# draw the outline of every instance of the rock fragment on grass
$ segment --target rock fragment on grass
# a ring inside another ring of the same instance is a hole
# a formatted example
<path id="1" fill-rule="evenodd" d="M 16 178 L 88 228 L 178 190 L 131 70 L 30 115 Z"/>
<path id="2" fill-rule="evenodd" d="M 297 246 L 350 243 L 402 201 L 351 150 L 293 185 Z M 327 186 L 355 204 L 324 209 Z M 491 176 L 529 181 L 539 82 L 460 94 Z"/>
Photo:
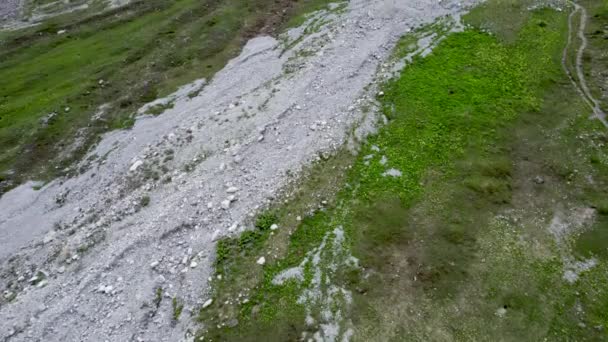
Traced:
<path id="1" fill-rule="evenodd" d="M 213 299 L 209 299 L 203 303 L 202 308 L 204 309 L 208 307 L 213 303 Z"/>
<path id="2" fill-rule="evenodd" d="M 392 177 L 400 177 L 402 176 L 402 172 L 396 169 L 392 168 L 381 174 L 385 177 L 389 176 Z"/>

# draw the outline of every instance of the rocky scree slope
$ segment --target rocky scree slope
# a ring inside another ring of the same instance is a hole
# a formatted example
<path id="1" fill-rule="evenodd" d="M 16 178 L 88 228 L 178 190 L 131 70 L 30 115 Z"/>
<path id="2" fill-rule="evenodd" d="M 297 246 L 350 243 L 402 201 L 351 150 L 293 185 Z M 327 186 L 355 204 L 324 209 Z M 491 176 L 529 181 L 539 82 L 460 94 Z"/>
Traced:
<path id="1" fill-rule="evenodd" d="M 464 3 L 453 1 L 419 1 L 412 3 L 393 0 L 352 0 L 342 12 L 322 11 L 313 15 L 303 27 L 289 31 L 281 42 L 269 37 L 254 38 L 246 45 L 243 52 L 207 83 L 203 80 L 183 88 L 167 100 L 174 106 L 158 117 L 142 116 L 131 130 L 108 133 L 80 166 L 82 173 L 74 178 L 57 180 L 36 191 L 27 183 L 0 197 L 0 273 L 3 296 L 0 302 L 0 338 L 11 341 L 132 340 L 174 341 L 183 339 L 192 328 L 189 313 L 202 304 L 212 263 L 214 243 L 220 237 L 247 229 L 246 224 L 251 216 L 279 193 L 306 164 L 343 145 L 351 128 L 368 119 L 356 106 L 371 95 L 365 88 L 372 82 L 400 36 L 414 27 L 431 22 L 441 16 L 459 13 Z M 173 300 L 184 305 L 183 313 L 175 318 Z"/>

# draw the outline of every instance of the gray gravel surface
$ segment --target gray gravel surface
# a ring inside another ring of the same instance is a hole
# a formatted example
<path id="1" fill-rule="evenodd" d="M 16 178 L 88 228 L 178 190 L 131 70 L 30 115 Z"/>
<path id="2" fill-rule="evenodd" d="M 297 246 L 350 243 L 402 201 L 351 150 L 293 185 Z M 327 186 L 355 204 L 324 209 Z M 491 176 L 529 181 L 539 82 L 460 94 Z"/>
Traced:
<path id="1" fill-rule="evenodd" d="M 0 23 L 4 21 L 18 18 L 22 7 L 23 0 L 2 0 L 0 3 Z"/>
<path id="2" fill-rule="evenodd" d="M 244 48 L 241 55 L 233 60 L 207 84 L 203 81 L 184 87 L 168 100 L 174 101 L 174 107 L 158 117 L 142 116 L 131 130 L 108 133 L 80 167 L 87 170 L 76 177 L 56 180 L 35 192 L 27 183 L 0 198 L 0 340 L 11 341 L 185 341 L 196 327 L 189 315 L 206 301 L 207 282 L 212 270 L 214 243 L 218 238 L 247 229 L 251 217 L 291 182 L 303 167 L 318 158 L 319 153 L 330 153 L 344 143 L 351 128 L 364 122 L 376 122 L 360 112 L 358 105 L 374 96 L 373 83 L 399 37 L 417 25 L 428 23 L 439 17 L 461 11 L 460 1 L 351 0 L 345 13 L 319 12 L 329 20 L 319 31 L 296 40 L 305 31 L 301 28 L 289 31 L 284 40 L 298 42 L 286 52 L 283 43 L 269 37 L 253 38 Z M 173 323 L 171 300 L 174 296 L 186 305 L 180 320 Z M 162 301 L 157 301 L 156 288 L 162 288 Z M 202 87 L 202 91 L 192 99 L 188 94 Z"/>

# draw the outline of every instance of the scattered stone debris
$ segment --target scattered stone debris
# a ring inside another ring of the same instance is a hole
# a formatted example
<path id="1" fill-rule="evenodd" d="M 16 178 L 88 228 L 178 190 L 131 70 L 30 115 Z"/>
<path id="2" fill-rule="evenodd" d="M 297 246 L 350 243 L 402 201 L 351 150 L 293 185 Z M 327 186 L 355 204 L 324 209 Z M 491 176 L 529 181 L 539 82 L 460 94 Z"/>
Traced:
<path id="1" fill-rule="evenodd" d="M 392 168 L 382 174 L 385 178 L 386 176 L 395 177 L 400 177 L 402 176 L 402 172 L 396 169 Z"/>
<path id="2" fill-rule="evenodd" d="M 495 315 L 499 317 L 504 317 L 506 315 L 507 311 L 508 310 L 504 307 L 500 307 L 500 308 L 496 310 Z"/>
<path id="3" fill-rule="evenodd" d="M 109 295 L 114 293 L 114 287 L 111 285 L 103 285 L 103 284 L 99 286 L 97 291 L 104 294 Z"/>
<path id="4" fill-rule="evenodd" d="M 31 278 L 30 278 L 28 282 L 32 285 L 40 287 L 45 286 L 47 282 L 48 275 L 49 274 L 44 271 L 37 271 L 35 275 Z"/>
<path id="5" fill-rule="evenodd" d="M 332 283 L 332 275 L 338 267 L 345 269 L 355 269 L 359 267 L 358 260 L 351 255 L 349 251 L 344 249 L 344 232 L 341 226 L 325 235 L 320 245 L 307 253 L 306 257 L 298 266 L 284 270 L 273 278 L 272 283 L 280 286 L 289 281 L 295 281 L 300 283 L 304 281 L 304 269 L 308 267 L 312 269 L 313 275 L 312 280 L 302 292 L 297 301 L 300 305 L 304 305 L 307 314 L 304 322 L 312 328 L 318 320 L 325 323 L 318 325 L 318 331 L 309 334 L 305 332 L 303 336 L 316 337 L 312 340 L 331 341 L 348 340 L 352 333 L 352 322 L 343 315 L 352 303 L 352 295 L 350 291 Z M 311 308 L 321 309 L 320 317 L 316 317 Z"/>
<path id="6" fill-rule="evenodd" d="M 204 309 L 208 307 L 213 303 L 213 299 L 208 299 L 207 302 L 206 300 L 202 306 L 203 310 Z"/>
<path id="7" fill-rule="evenodd" d="M 5 290 L 3 293 L 3 297 L 6 301 L 10 301 L 13 300 L 16 296 L 17 295 L 13 292 L 9 290 Z"/>
<path id="8" fill-rule="evenodd" d="M 597 260 L 593 258 L 583 261 L 577 261 L 568 263 L 565 268 L 566 268 L 564 272 L 563 279 L 572 284 L 576 282 L 579 278 L 580 274 L 584 273 L 584 272 L 588 271 L 597 265 Z"/>

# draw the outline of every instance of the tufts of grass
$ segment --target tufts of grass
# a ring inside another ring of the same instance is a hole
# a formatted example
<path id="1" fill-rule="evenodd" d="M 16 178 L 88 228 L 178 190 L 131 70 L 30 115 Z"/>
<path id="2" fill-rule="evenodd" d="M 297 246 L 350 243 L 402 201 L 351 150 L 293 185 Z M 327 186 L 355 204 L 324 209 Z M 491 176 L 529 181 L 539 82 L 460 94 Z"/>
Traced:
<path id="1" fill-rule="evenodd" d="M 574 251 L 577 256 L 583 258 L 598 258 L 608 260 L 608 219 L 605 217 L 601 217 L 593 227 L 593 228 L 585 231 L 577 237 L 574 247 Z"/>
<path id="2" fill-rule="evenodd" d="M 162 287 L 158 287 L 155 292 L 155 296 L 153 301 L 155 308 L 159 308 L 162 301 L 162 297 L 163 291 Z"/>
<path id="3" fill-rule="evenodd" d="M 183 303 L 176 298 L 178 297 L 174 297 L 172 300 L 172 307 L 173 311 L 172 315 L 173 321 L 178 321 L 182 313 L 184 307 Z"/>
<path id="4" fill-rule="evenodd" d="M 150 201 L 150 197 L 147 195 L 145 195 L 141 197 L 140 201 L 140 205 L 143 207 L 145 207 L 149 205 Z"/>
<path id="5" fill-rule="evenodd" d="M 333 11 L 337 12 L 345 9 L 345 7 L 349 4 L 345 1 L 341 1 L 311 0 L 306 1 L 301 1 L 298 7 L 299 14 L 292 17 L 284 24 L 283 28 L 291 28 L 300 26 L 304 24 L 308 18 L 309 14 L 316 11 L 326 9 L 324 10 L 329 10 L 328 4 L 331 3 L 335 4 Z"/>
<path id="6" fill-rule="evenodd" d="M 506 0 L 502 1 L 493 1 L 479 5 L 479 6 L 471 11 L 467 16 L 467 22 L 478 28 L 496 35 L 503 42 L 507 44 L 513 44 L 518 38 L 520 32 L 523 28 L 531 20 L 532 12 L 528 9 L 537 4 L 532 0 Z M 549 24 L 541 19 L 533 19 L 544 24 L 540 27 L 545 27 Z"/>
<path id="7" fill-rule="evenodd" d="M 608 215 L 608 201 L 604 199 L 601 199 L 597 201 L 594 206 L 599 214 L 602 215 Z"/>
<path id="8" fill-rule="evenodd" d="M 262 231 L 264 231 L 269 230 L 271 226 L 277 222 L 277 215 L 273 213 L 269 212 L 265 212 L 258 216 L 255 223 L 255 227 Z"/>
<path id="9" fill-rule="evenodd" d="M 353 229 L 354 240 L 357 241 L 356 250 L 357 257 L 361 259 L 362 263 L 368 267 L 379 270 L 383 270 L 391 267 L 385 261 L 393 255 L 394 249 L 403 248 L 409 244 L 414 237 L 413 231 L 408 226 L 408 210 L 398 198 L 391 197 L 375 201 L 372 205 L 364 204 L 355 210 L 354 222 L 356 222 L 357 229 Z"/>
<path id="10" fill-rule="evenodd" d="M 230 260 L 236 256 L 247 257 L 252 257 L 259 251 L 261 247 L 268 238 L 270 233 L 270 228 L 277 220 L 276 214 L 269 212 L 265 212 L 257 216 L 255 223 L 256 229 L 243 232 L 239 237 L 234 238 L 228 237 L 218 241 L 216 252 L 217 256 L 216 261 L 216 271 L 220 274 L 225 272 L 229 272 L 230 266 Z"/>
<path id="11" fill-rule="evenodd" d="M 147 114 L 154 115 L 159 115 L 163 113 L 167 110 L 173 108 L 174 104 L 172 101 L 167 103 L 162 104 L 158 104 L 151 107 L 147 110 Z"/>

